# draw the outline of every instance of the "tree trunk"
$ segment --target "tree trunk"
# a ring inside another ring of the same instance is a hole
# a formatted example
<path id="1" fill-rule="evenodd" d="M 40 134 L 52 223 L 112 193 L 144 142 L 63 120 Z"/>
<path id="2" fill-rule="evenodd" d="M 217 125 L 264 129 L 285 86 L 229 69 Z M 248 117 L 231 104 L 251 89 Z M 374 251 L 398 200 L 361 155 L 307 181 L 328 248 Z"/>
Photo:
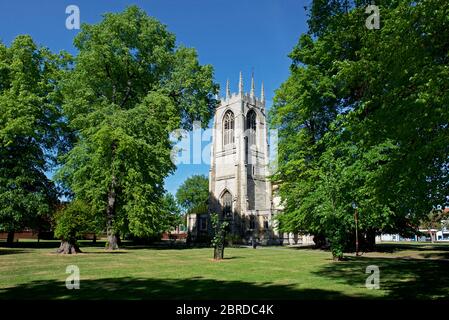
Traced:
<path id="1" fill-rule="evenodd" d="M 116 177 L 114 173 L 112 174 L 111 184 L 108 193 L 108 198 L 106 214 L 107 216 L 107 239 L 106 250 L 114 250 L 118 249 L 118 241 L 117 237 L 113 224 L 115 215 L 116 193 L 116 187 L 117 183 L 116 181 Z M 112 160 L 115 156 L 116 145 L 114 142 L 111 146 L 112 152 Z"/>
<path id="2" fill-rule="evenodd" d="M 109 232 L 108 230 L 107 239 L 106 250 L 115 250 L 119 249 L 118 244 L 118 239 L 117 235 L 113 232 Z"/>
<path id="3" fill-rule="evenodd" d="M 110 203 L 112 203 L 112 207 L 115 201 L 115 197 L 114 195 L 114 199 L 110 201 L 108 201 L 108 205 L 107 216 L 108 217 L 107 222 L 107 237 L 106 250 L 115 250 L 119 249 L 118 244 L 119 242 L 118 237 L 113 227 L 113 219 L 114 215 L 112 211 L 113 209 L 114 208 L 110 208 Z"/>
<path id="4" fill-rule="evenodd" d="M 81 253 L 81 251 L 76 243 L 76 241 L 74 240 L 67 240 L 69 241 L 62 240 L 60 246 L 57 250 L 56 253 L 61 254 L 72 254 Z"/>
<path id="5" fill-rule="evenodd" d="M 10 231 L 9 233 L 8 231 L 7 238 L 7 243 L 8 245 L 12 245 L 14 241 L 14 236 L 15 232 L 14 231 Z"/>
<path id="6" fill-rule="evenodd" d="M 224 257 L 225 238 L 225 232 L 222 230 L 220 230 L 219 233 L 219 239 L 218 243 L 214 246 L 214 260 L 222 260 Z"/>
<path id="7" fill-rule="evenodd" d="M 214 247 L 214 260 L 222 260 L 224 257 L 224 247 L 222 245 L 218 245 Z"/>
<path id="8" fill-rule="evenodd" d="M 93 237 L 93 239 L 92 243 L 95 244 L 96 244 L 96 239 L 97 241 L 96 237 L 96 234 L 94 234 Z"/>
<path id="9" fill-rule="evenodd" d="M 371 229 L 369 229 L 366 233 L 366 250 L 369 251 L 374 251 L 375 247 L 375 242 L 376 234 L 375 230 Z"/>
<path id="10" fill-rule="evenodd" d="M 116 199 L 115 188 L 115 177 L 113 177 L 113 180 L 111 184 L 111 188 L 108 194 L 107 218 L 107 239 L 106 250 L 116 250 L 119 248 L 118 245 L 118 238 L 116 233 L 114 229 L 113 223 L 115 214 L 115 203 Z"/>
<path id="11" fill-rule="evenodd" d="M 343 261 L 344 259 L 344 257 L 340 255 L 332 255 L 333 260 L 336 261 Z"/>
<path id="12" fill-rule="evenodd" d="M 326 246 L 326 239 L 323 235 L 319 234 L 318 235 L 314 235 L 313 240 L 315 244 L 315 248 L 320 249 L 325 248 Z"/>

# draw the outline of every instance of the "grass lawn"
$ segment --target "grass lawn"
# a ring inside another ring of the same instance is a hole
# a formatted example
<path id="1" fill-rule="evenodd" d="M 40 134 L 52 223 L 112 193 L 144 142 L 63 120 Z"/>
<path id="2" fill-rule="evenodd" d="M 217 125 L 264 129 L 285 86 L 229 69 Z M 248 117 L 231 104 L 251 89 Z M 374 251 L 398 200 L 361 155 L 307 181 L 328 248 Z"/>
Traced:
<path id="1" fill-rule="evenodd" d="M 0 247 L 0 299 L 349 299 L 353 298 L 384 299 L 424 299 L 449 298 L 449 245 L 411 244 L 381 244 L 378 251 L 358 257 L 349 254 L 347 261 L 333 262 L 329 252 L 317 250 L 279 247 L 237 248 L 225 248 L 225 260 L 216 262 L 211 259 L 213 252 L 211 248 L 188 249 L 153 249 L 129 246 L 114 253 L 105 252 L 100 242 L 96 248 L 84 243 L 82 255 L 54 255 L 58 242 L 41 242 L 38 249 L 35 243 L 23 242 L 12 248 Z M 66 270 L 67 265 L 78 265 L 81 274 L 80 290 L 69 290 L 65 288 Z M 365 287 L 365 281 L 368 276 L 365 272 L 367 265 L 377 265 L 380 269 L 380 290 L 370 290 Z"/>

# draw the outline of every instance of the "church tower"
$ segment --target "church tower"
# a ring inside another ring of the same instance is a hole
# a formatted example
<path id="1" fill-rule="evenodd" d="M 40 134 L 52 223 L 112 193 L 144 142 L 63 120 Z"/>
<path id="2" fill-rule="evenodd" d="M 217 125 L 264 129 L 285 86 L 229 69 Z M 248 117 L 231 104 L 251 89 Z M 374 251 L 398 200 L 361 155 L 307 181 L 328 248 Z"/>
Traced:
<path id="1" fill-rule="evenodd" d="M 210 205 L 210 212 L 220 213 L 222 219 L 226 219 L 230 224 L 230 232 L 245 242 L 254 237 L 258 238 L 262 241 L 272 239 L 272 195 L 271 184 L 268 178 L 269 149 L 268 144 L 264 89 L 262 83 L 260 97 L 256 97 L 254 77 L 251 78 L 251 88 L 249 93 L 245 94 L 242 73 L 240 75 L 238 93 L 231 93 L 229 81 L 227 81 L 225 97 L 220 99 L 220 103 L 215 111 L 213 126 L 211 153 L 211 163 L 209 181 Z"/>

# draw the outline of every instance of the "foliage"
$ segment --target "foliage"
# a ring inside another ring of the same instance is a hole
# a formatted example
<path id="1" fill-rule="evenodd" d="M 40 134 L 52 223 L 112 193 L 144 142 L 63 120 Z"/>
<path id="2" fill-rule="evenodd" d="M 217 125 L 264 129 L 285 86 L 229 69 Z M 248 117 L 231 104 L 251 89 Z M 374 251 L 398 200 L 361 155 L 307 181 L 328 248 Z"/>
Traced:
<path id="1" fill-rule="evenodd" d="M 80 200 L 76 199 L 71 202 L 61 207 L 61 209 L 56 212 L 55 217 L 56 226 L 54 230 L 55 237 L 59 238 L 64 241 L 73 241 L 88 232 L 92 232 L 96 230 L 95 219 L 88 205 Z"/>
<path id="2" fill-rule="evenodd" d="M 55 156 L 59 150 L 64 150 L 65 146 L 64 133 L 65 126 L 62 120 L 61 107 L 60 80 L 70 58 L 67 54 L 56 55 L 51 53 L 48 49 L 36 46 L 30 36 L 18 36 L 8 48 L 0 43 L 0 230 L 11 231 L 20 230 L 24 228 L 39 228 L 40 221 L 48 220 L 57 202 L 57 191 L 53 182 L 49 180 L 46 174 L 55 162 Z"/>
<path id="3" fill-rule="evenodd" d="M 179 207 L 175 198 L 172 194 L 167 192 L 164 196 L 162 200 L 162 204 L 161 208 L 164 210 L 167 217 L 165 220 L 167 221 L 167 226 L 165 230 L 163 231 L 167 231 L 183 223 L 183 221 L 180 208 Z"/>
<path id="4" fill-rule="evenodd" d="M 273 178 L 281 182 L 280 193 L 285 205 L 284 215 L 279 218 L 284 231 L 299 231 L 326 235 L 331 241 L 331 246 L 345 244 L 355 228 L 351 203 L 356 202 L 359 208 L 359 225 L 362 237 L 375 232 L 396 232 L 405 233 L 418 226 L 420 219 L 436 204 L 444 204 L 449 194 L 449 126 L 449 94 L 447 78 L 449 74 L 448 39 L 442 36 L 449 25 L 449 2 L 441 0 L 433 1 L 424 0 L 414 3 L 404 0 L 380 2 L 381 26 L 380 30 L 368 30 L 365 26 L 365 1 L 357 1 L 349 8 L 346 0 L 313 1 L 309 25 L 309 34 L 303 34 L 290 55 L 292 62 L 290 77 L 277 91 L 270 117 L 272 127 L 279 129 L 279 167 Z"/>
<path id="5" fill-rule="evenodd" d="M 225 240 L 226 234 L 226 230 L 229 225 L 229 222 L 225 221 L 221 221 L 218 214 L 216 213 L 212 213 L 211 216 L 211 220 L 213 232 L 213 237 L 211 243 L 213 245 L 214 249 L 214 259 L 218 260 L 223 259 L 224 253 Z"/>
<path id="6" fill-rule="evenodd" d="M 84 24 L 81 31 L 75 39 L 75 45 L 79 51 L 74 69 L 64 83 L 64 111 L 72 129 L 76 132 L 77 138 L 74 148 L 62 158 L 63 165 L 58 174 L 58 179 L 78 197 L 89 204 L 94 212 L 106 222 L 108 237 L 121 232 L 143 237 L 159 232 L 167 226 L 165 210 L 159 210 L 164 192 L 164 178 L 176 169 L 170 158 L 172 144 L 169 139 L 170 132 L 178 128 L 190 129 L 194 119 L 207 125 L 216 102 L 213 98 L 218 86 L 212 81 L 213 71 L 211 65 L 200 66 L 195 49 L 175 46 L 175 36 L 167 30 L 165 26 L 136 7 L 132 5 L 120 14 L 106 14 L 101 22 L 95 25 Z"/>
<path id="7" fill-rule="evenodd" d="M 183 184 L 179 187 L 176 193 L 176 198 L 181 207 L 188 213 L 207 213 L 207 206 L 209 195 L 209 182 L 208 178 L 204 175 L 193 175 L 185 180 Z"/>
<path id="8" fill-rule="evenodd" d="M 448 216 L 448 212 L 444 210 L 441 208 L 436 208 L 434 207 L 427 215 L 423 217 L 421 221 L 420 228 L 427 229 L 439 229 L 445 225 L 446 224 L 446 220 Z"/>

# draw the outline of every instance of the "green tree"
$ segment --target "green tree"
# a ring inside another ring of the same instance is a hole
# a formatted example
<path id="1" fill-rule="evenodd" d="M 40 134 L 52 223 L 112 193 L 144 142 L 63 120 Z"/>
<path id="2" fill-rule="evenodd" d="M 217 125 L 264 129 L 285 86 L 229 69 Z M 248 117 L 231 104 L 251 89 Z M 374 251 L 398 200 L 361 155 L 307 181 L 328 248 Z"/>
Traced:
<path id="1" fill-rule="evenodd" d="M 58 55 L 52 54 L 48 49 L 37 47 L 30 36 L 18 36 L 8 48 L 0 43 L 0 229 L 11 233 L 7 240 L 12 241 L 14 231 L 29 228 L 39 229 L 40 221 L 48 220 L 54 209 L 57 202 L 57 193 L 54 183 L 45 175 L 53 166 L 58 146 L 63 148 L 63 132 L 64 126 L 60 106 L 62 101 L 59 86 L 61 75 L 70 57 L 64 54 Z"/>
<path id="2" fill-rule="evenodd" d="M 188 213 L 207 213 L 207 207 L 209 196 L 209 182 L 208 178 L 204 175 L 193 175 L 185 180 L 183 184 L 179 187 L 176 193 L 176 197 L 177 201 L 184 210 Z"/>
<path id="3" fill-rule="evenodd" d="M 281 182 L 280 192 L 285 204 L 285 213 L 281 218 L 281 224 L 286 231 L 301 231 L 324 235 L 331 240 L 331 247 L 347 248 L 355 228 L 351 203 L 356 202 L 359 208 L 359 224 L 363 240 L 373 242 L 375 232 L 399 232 L 404 234 L 417 227 L 422 217 L 436 204 L 444 204 L 449 193 L 449 128 L 447 124 L 449 95 L 447 88 L 448 64 L 447 54 L 448 38 L 441 36 L 448 25 L 449 4 L 445 1 L 417 1 L 416 5 L 409 1 L 379 1 L 381 16 L 381 29 L 369 31 L 365 26 L 365 6 L 368 1 L 357 1 L 349 7 L 348 1 L 313 1 L 309 25 L 309 33 L 301 36 L 299 42 L 290 55 L 293 62 L 290 77 L 276 93 L 275 104 L 271 113 L 271 125 L 279 130 L 279 169 L 273 178 Z"/>
<path id="4" fill-rule="evenodd" d="M 425 229 L 428 231 L 430 238 L 432 243 L 436 241 L 436 233 L 431 230 L 433 229 L 440 229 L 445 226 L 446 226 L 447 222 L 447 219 L 446 221 L 448 215 L 443 208 L 436 208 L 434 207 L 427 215 L 423 217 L 420 224 L 420 228 Z"/>
<path id="5" fill-rule="evenodd" d="M 160 206 L 164 192 L 164 178 L 176 168 L 169 158 L 173 146 L 169 138 L 171 132 L 176 129 L 191 129 L 193 121 L 200 121 L 206 126 L 216 104 L 214 97 L 218 87 L 213 81 L 213 70 L 210 65 L 200 66 L 195 49 L 175 46 L 175 36 L 167 30 L 165 26 L 133 5 L 119 14 L 105 14 L 103 20 L 95 25 L 84 24 L 74 42 L 79 51 L 74 69 L 64 83 L 64 111 L 72 129 L 76 132 L 77 140 L 73 149 L 62 158 L 63 165 L 57 176 L 77 197 L 89 204 L 94 212 L 104 220 L 108 238 L 108 249 L 117 249 L 118 234 L 130 233 L 136 236 L 146 236 L 159 232 L 166 216 Z"/>
<path id="6" fill-rule="evenodd" d="M 182 224 L 183 220 L 182 218 L 181 211 L 175 198 L 171 193 L 167 192 L 166 192 L 163 198 L 162 207 L 167 217 L 164 221 L 167 221 L 167 225 L 165 229 L 162 230 L 164 231 L 168 231 L 173 228 L 177 227 L 178 225 Z"/>
<path id="7" fill-rule="evenodd" d="M 54 236 L 61 239 L 61 244 L 56 253 L 73 254 L 81 252 L 77 243 L 77 239 L 87 232 L 91 232 L 96 230 L 95 219 L 89 206 L 81 200 L 76 199 L 71 202 L 61 207 L 61 209 L 56 212 L 55 217 L 56 227 L 55 225 Z"/>
<path id="8" fill-rule="evenodd" d="M 211 242 L 214 249 L 214 260 L 222 260 L 224 257 L 225 241 L 226 235 L 226 231 L 229 225 L 229 222 L 220 220 L 218 213 L 212 213 L 211 216 L 212 229 L 214 234 Z"/>

